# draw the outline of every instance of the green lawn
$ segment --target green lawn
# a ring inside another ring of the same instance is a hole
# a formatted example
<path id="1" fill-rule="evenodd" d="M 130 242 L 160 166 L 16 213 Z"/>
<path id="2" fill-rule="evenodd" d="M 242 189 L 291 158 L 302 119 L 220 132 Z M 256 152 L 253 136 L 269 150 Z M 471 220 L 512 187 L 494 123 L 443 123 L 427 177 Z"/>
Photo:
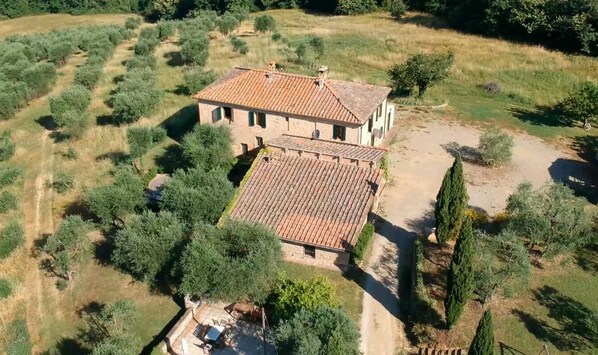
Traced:
<path id="1" fill-rule="evenodd" d="M 342 307 L 357 324 L 359 324 L 362 308 L 362 303 L 363 293 L 362 289 L 356 282 L 337 271 L 323 269 L 311 266 L 287 262 L 283 262 L 283 271 L 292 279 L 301 279 L 303 280 L 310 279 L 316 276 L 325 276 L 330 282 L 336 286 L 336 291 L 341 303 Z"/>

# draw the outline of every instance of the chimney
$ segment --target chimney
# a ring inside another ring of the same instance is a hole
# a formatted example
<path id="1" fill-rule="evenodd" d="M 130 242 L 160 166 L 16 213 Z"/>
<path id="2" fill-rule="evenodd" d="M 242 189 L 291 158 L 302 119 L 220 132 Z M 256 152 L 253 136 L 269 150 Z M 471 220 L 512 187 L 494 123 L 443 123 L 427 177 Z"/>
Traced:
<path id="1" fill-rule="evenodd" d="M 324 84 L 324 83 L 327 79 L 328 75 L 328 68 L 325 66 L 321 66 L 318 70 L 319 74 L 318 75 L 318 84 L 319 88 L 323 88 Z"/>
<path id="2" fill-rule="evenodd" d="M 270 61 L 268 64 L 268 70 L 267 77 L 270 78 L 272 77 L 272 75 L 276 70 L 276 62 L 274 61 Z"/>

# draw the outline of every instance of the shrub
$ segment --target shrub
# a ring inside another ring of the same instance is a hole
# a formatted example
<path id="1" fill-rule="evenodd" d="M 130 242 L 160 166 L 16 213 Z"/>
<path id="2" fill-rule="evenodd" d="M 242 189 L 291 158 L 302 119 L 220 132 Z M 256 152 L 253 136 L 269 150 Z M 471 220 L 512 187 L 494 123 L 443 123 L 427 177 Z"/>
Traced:
<path id="1" fill-rule="evenodd" d="M 103 73 L 102 67 L 99 65 L 85 65 L 79 68 L 75 74 L 74 81 L 74 85 L 80 85 L 86 88 L 91 91 L 99 80 Z"/>
<path id="2" fill-rule="evenodd" d="M 4 213 L 18 208 L 18 198 L 12 193 L 8 191 L 3 191 L 0 195 L 0 213 Z"/>
<path id="3" fill-rule="evenodd" d="M 0 168 L 0 187 L 3 187 L 8 185 L 14 183 L 22 177 L 23 173 L 22 169 L 19 168 L 14 166 L 6 166 Z"/>
<path id="4" fill-rule="evenodd" d="M 66 152 L 64 153 L 63 154 L 64 157 L 69 160 L 74 160 L 78 158 L 78 154 L 76 150 L 72 147 L 68 147 Z"/>
<path id="5" fill-rule="evenodd" d="M 22 79 L 26 84 L 29 91 L 29 98 L 35 98 L 43 96 L 50 92 L 56 81 L 57 77 L 56 67 L 49 63 L 38 63 L 24 70 L 22 74 Z"/>
<path id="6" fill-rule="evenodd" d="M 19 247 L 23 245 L 25 241 L 24 236 L 24 232 L 23 228 L 19 222 L 13 221 L 8 224 L 2 231 L 0 235 L 0 259 L 6 259 L 14 251 Z"/>
<path id="7" fill-rule="evenodd" d="M 262 33 L 274 31 L 276 28 L 276 22 L 274 18 L 272 16 L 268 15 L 261 15 L 263 16 L 256 17 L 254 21 L 254 31 Z"/>
<path id="8" fill-rule="evenodd" d="M 141 19 L 138 17 L 130 17 L 129 19 L 128 17 L 124 25 L 126 29 L 133 30 L 137 28 L 138 28 L 141 23 Z"/>
<path id="9" fill-rule="evenodd" d="M 391 4 L 390 5 L 390 12 L 391 16 L 397 20 L 401 18 L 405 15 L 407 11 L 407 7 L 403 1 L 401 0 L 392 0 Z"/>
<path id="10" fill-rule="evenodd" d="M 227 35 L 234 31 L 239 25 L 240 23 L 238 19 L 233 15 L 229 13 L 225 13 L 224 15 L 219 18 L 216 22 L 218 29 L 222 34 Z"/>
<path id="11" fill-rule="evenodd" d="M 4 349 L 7 355 L 17 355 L 32 354 L 32 350 L 33 346 L 31 340 L 30 335 L 28 331 L 27 323 L 25 319 L 17 319 L 8 325 L 7 330 L 8 336 L 7 336 L 5 345 Z"/>
<path id="12" fill-rule="evenodd" d="M 63 193 L 69 190 L 74 186 L 74 182 L 72 174 L 65 172 L 61 171 L 56 174 L 52 182 L 51 187 L 59 193 Z"/>
<path id="13" fill-rule="evenodd" d="M 355 15 L 367 13 L 373 11 L 376 7 L 375 1 L 371 0 L 339 0 L 335 12 L 340 15 Z"/>
<path id="14" fill-rule="evenodd" d="M 75 85 L 66 89 L 63 93 L 56 97 L 51 97 L 49 100 L 50 109 L 55 121 L 58 126 L 63 127 L 73 126 L 79 124 L 81 120 L 79 116 L 83 114 L 87 109 L 91 102 L 91 92 L 84 87 L 79 85 Z"/>
<path id="15" fill-rule="evenodd" d="M 131 127 L 127 129 L 127 140 L 131 157 L 135 159 L 139 158 L 149 151 L 153 144 L 152 127 Z"/>
<path id="16" fill-rule="evenodd" d="M 321 307 L 337 307 L 339 302 L 334 285 L 326 278 L 322 276 L 316 276 L 309 280 L 291 280 L 284 274 L 280 274 L 274 286 L 274 288 L 269 298 L 269 303 L 274 307 L 273 316 L 276 321 L 289 319 L 295 314 L 302 309 L 309 312 L 314 311 Z"/>
<path id="17" fill-rule="evenodd" d="M 181 46 L 181 56 L 184 62 L 188 64 L 191 64 L 200 66 L 204 66 L 206 62 L 209 55 L 208 40 L 205 33 L 198 33 L 197 36 L 184 42 Z"/>
<path id="18" fill-rule="evenodd" d="M 484 84 L 484 88 L 488 93 L 495 94 L 499 94 L 502 90 L 500 83 L 496 82 L 488 82 Z"/>
<path id="19" fill-rule="evenodd" d="M 156 65 L 156 60 L 154 55 L 149 54 L 147 55 L 137 55 L 132 57 L 131 59 L 127 61 L 126 66 L 127 70 L 130 71 L 134 69 L 142 69 L 146 68 L 155 69 Z"/>
<path id="20" fill-rule="evenodd" d="M 28 90 L 27 85 L 23 82 L 16 83 L 8 82 L 0 82 L 0 118 L 5 119 L 9 119 L 22 107 L 27 103 L 28 97 Z"/>
<path id="21" fill-rule="evenodd" d="M 468 208 L 466 211 L 466 215 L 472 222 L 473 227 L 476 229 L 481 228 L 485 226 L 490 222 L 490 218 L 488 214 L 484 211 L 480 209 L 472 208 Z"/>
<path id="22" fill-rule="evenodd" d="M 157 26 L 159 34 L 159 38 L 161 41 L 166 39 L 174 35 L 175 33 L 176 28 L 174 22 L 170 21 L 160 21 L 162 22 L 158 22 Z"/>
<path id="23" fill-rule="evenodd" d="M 136 56 L 145 56 L 152 55 L 153 52 L 158 43 L 157 40 L 149 39 L 139 39 L 139 41 L 135 44 L 134 48 L 134 52 Z"/>
<path id="24" fill-rule="evenodd" d="M 75 53 L 76 48 L 73 42 L 69 39 L 61 39 L 52 44 L 48 51 L 48 60 L 52 62 L 57 66 L 61 66 L 65 64 L 69 56 Z"/>
<path id="25" fill-rule="evenodd" d="M 282 35 L 278 32 L 274 32 L 271 37 L 273 41 L 278 41 L 282 39 Z"/>
<path id="26" fill-rule="evenodd" d="M 152 133 L 152 139 L 154 144 L 157 144 L 163 141 L 167 136 L 167 130 L 162 127 L 154 127 L 151 129 Z"/>
<path id="27" fill-rule="evenodd" d="M 514 143 L 513 137 L 504 132 L 500 128 L 494 127 L 484 132 L 480 138 L 478 147 L 481 157 L 483 163 L 489 166 L 500 166 L 506 164 L 511 160 Z"/>
<path id="28" fill-rule="evenodd" d="M 102 63 L 106 61 L 112 54 L 114 49 L 114 45 L 110 42 L 108 38 L 103 37 L 99 40 L 97 40 L 91 44 L 88 50 L 88 65 L 91 62 L 98 63 Z"/>
<path id="29" fill-rule="evenodd" d="M 248 52 L 248 47 L 246 42 L 242 40 L 235 36 L 230 37 L 230 41 L 233 46 L 233 50 L 240 53 L 244 55 Z"/>
<path id="30" fill-rule="evenodd" d="M 357 262 L 361 262 L 364 258 L 375 230 L 375 226 L 371 223 L 367 222 L 364 226 L 361 232 L 354 249 L 351 255 L 351 260 L 353 263 Z"/>
<path id="31" fill-rule="evenodd" d="M 200 91 L 207 86 L 213 82 L 217 79 L 217 75 L 213 70 L 205 71 L 200 67 L 195 66 L 188 69 L 184 71 L 183 80 L 184 86 L 186 89 L 187 94 L 193 94 Z"/>
<path id="32" fill-rule="evenodd" d="M 0 136 L 0 161 L 6 161 L 10 159 L 14 154 L 16 145 L 15 144 L 12 140 L 10 131 L 4 131 Z"/>
<path id="33" fill-rule="evenodd" d="M 0 299 L 4 299 L 9 297 L 10 296 L 12 292 L 12 288 L 10 283 L 7 279 L 1 278 L 0 279 Z"/>
<path id="34" fill-rule="evenodd" d="M 134 69 L 128 72 L 123 80 L 117 85 L 116 93 L 112 96 L 114 112 L 120 121 L 126 123 L 132 122 L 143 116 L 148 115 L 156 109 L 162 96 L 162 92 L 157 86 L 157 81 L 155 73 L 148 68 Z"/>
<path id="35" fill-rule="evenodd" d="M 314 50 L 316 59 L 319 59 L 324 55 L 325 49 L 323 38 L 318 36 L 311 36 L 309 40 L 309 44 L 313 50 Z"/>
<path id="36" fill-rule="evenodd" d="M 142 29 L 139 34 L 139 39 L 142 40 L 144 39 L 156 41 L 159 39 L 159 29 L 156 27 L 149 27 Z"/>

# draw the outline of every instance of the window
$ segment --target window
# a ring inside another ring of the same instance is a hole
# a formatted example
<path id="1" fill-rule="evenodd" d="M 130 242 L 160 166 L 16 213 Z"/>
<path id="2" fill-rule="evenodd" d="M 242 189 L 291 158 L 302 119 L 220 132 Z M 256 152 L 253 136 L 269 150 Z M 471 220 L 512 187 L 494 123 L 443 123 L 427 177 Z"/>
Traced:
<path id="1" fill-rule="evenodd" d="M 342 141 L 345 141 L 346 137 L 346 127 L 341 126 L 333 125 L 333 139 L 338 139 Z"/>
<path id="2" fill-rule="evenodd" d="M 263 128 L 266 128 L 266 114 L 264 113 L 258 112 L 257 115 L 257 124 Z"/>
<path id="3" fill-rule="evenodd" d="M 303 245 L 304 251 L 304 255 L 313 258 L 315 258 L 316 254 L 316 250 L 314 246 Z"/>
<path id="4" fill-rule="evenodd" d="M 382 114 L 382 103 L 378 108 L 376 118 L 376 122 L 378 119 Z"/>
<path id="5" fill-rule="evenodd" d="M 222 118 L 222 111 L 220 107 L 218 107 L 212 111 L 212 122 L 215 123 L 221 120 Z"/>
<path id="6" fill-rule="evenodd" d="M 248 152 L 248 145 L 244 143 L 242 143 L 241 146 L 242 150 L 242 154 L 247 154 Z"/>
<path id="7" fill-rule="evenodd" d="M 224 114 L 224 118 L 228 119 L 232 121 L 232 108 L 230 107 L 223 107 Z"/>
<path id="8" fill-rule="evenodd" d="M 368 119 L 368 132 L 372 133 L 370 132 L 372 132 L 373 124 L 373 117 L 370 117 L 369 121 Z"/>
<path id="9" fill-rule="evenodd" d="M 251 111 L 249 111 L 248 114 L 248 125 L 251 127 L 255 125 L 255 113 Z"/>
<path id="10" fill-rule="evenodd" d="M 260 147 L 263 146 L 263 138 L 261 137 L 256 137 L 256 147 Z"/>
<path id="11" fill-rule="evenodd" d="M 287 125 L 287 130 L 290 130 L 290 121 L 289 117 L 285 117 L 285 118 Z"/>

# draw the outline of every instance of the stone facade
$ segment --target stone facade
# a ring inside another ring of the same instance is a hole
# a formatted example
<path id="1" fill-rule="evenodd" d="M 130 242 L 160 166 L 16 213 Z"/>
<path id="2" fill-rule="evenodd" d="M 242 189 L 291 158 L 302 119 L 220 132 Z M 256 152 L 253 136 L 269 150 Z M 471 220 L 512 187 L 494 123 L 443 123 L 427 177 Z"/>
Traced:
<path id="1" fill-rule="evenodd" d="M 326 249 L 318 247 L 312 247 L 286 241 L 281 241 L 283 256 L 284 259 L 288 261 L 303 264 L 317 266 L 322 268 L 345 271 L 348 268 L 350 256 L 350 252 Z"/>
<path id="2" fill-rule="evenodd" d="M 272 139 L 284 134 L 289 134 L 311 138 L 317 130 L 320 139 L 341 141 L 354 144 L 379 146 L 382 142 L 385 135 L 393 125 L 394 117 L 394 106 L 388 103 L 386 98 L 363 126 L 351 126 L 341 123 L 335 124 L 329 121 L 307 117 L 284 116 L 271 112 L 254 112 L 247 108 L 220 105 L 199 101 L 198 104 L 200 124 L 213 124 L 230 126 L 234 141 L 233 151 L 237 156 L 246 152 L 258 148 Z M 339 132 L 341 128 L 345 135 L 344 140 L 334 133 L 335 129 Z M 381 133 L 377 136 L 373 133 L 377 131 Z"/>

